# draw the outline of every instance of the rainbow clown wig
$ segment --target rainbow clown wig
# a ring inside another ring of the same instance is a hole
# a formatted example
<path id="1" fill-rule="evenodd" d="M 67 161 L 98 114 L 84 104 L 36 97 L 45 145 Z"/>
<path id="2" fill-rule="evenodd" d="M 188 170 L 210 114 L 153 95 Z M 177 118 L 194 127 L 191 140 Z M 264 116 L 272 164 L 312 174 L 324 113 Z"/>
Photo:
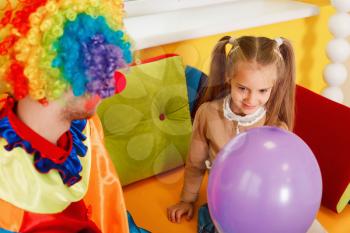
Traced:
<path id="1" fill-rule="evenodd" d="M 86 93 L 98 95 L 102 98 L 110 96 L 117 92 L 126 82 L 117 70 L 126 67 L 132 59 L 129 37 L 124 33 L 122 19 L 124 14 L 122 0 L 0 0 L 0 94 L 8 93 L 18 100 L 28 95 L 32 98 L 38 100 L 53 100 L 59 98 L 70 86 L 75 96 L 80 96 Z"/>

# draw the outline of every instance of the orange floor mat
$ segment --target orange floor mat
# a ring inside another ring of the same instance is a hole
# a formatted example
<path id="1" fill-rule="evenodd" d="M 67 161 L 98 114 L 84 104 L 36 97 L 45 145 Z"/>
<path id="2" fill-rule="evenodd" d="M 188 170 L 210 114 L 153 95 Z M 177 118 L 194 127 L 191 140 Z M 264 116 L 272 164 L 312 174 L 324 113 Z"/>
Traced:
<path id="1" fill-rule="evenodd" d="M 124 187 L 124 194 L 127 208 L 132 215 L 137 225 L 146 229 L 154 233 L 193 233 L 197 232 L 197 213 L 191 221 L 187 221 L 183 219 L 181 224 L 175 224 L 168 221 L 166 214 L 166 207 L 178 202 L 183 180 L 183 169 L 179 168 L 161 175 L 146 179 Z M 329 233 L 350 233 L 350 207 L 349 204 L 341 214 L 337 214 L 327 209 L 322 207 L 318 213 L 317 218 Z M 206 185 L 202 185 L 200 198 L 197 204 L 196 208 L 206 202 L 206 197 L 205 192 Z M 204 184 L 207 184 L 207 177 L 205 177 Z"/>
<path id="2" fill-rule="evenodd" d="M 317 216 L 318 219 L 327 230 L 330 233 L 350 233 L 350 205 L 346 205 L 348 206 L 339 214 L 336 213 L 326 208 L 322 207 L 321 208 Z"/>

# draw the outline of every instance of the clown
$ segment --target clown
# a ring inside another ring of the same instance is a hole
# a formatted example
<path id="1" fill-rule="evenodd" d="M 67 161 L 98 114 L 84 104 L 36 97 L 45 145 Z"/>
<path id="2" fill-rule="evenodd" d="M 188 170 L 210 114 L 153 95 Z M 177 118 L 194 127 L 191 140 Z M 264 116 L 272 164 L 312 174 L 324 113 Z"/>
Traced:
<path id="1" fill-rule="evenodd" d="M 103 134 L 99 120 L 94 115 L 97 106 L 101 99 L 122 91 L 126 82 L 121 70 L 133 60 L 128 36 L 124 33 L 122 24 L 123 4 L 121 0 L 0 0 L 0 152 L 0 232 L 118 232 L 122 233 L 129 232 L 126 212 L 120 184 L 103 144 Z"/>

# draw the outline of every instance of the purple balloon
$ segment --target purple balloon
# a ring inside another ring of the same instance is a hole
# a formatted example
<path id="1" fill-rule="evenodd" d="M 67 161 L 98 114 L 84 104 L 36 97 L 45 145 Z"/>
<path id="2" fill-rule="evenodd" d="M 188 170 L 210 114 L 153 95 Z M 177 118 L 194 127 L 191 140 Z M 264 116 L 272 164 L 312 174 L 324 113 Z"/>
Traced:
<path id="1" fill-rule="evenodd" d="M 220 233 L 306 233 L 315 218 L 320 205 L 322 193 L 322 181 L 319 166 L 311 150 L 299 137 L 292 133 L 275 127 L 261 127 L 249 130 L 239 135 L 228 143 L 220 152 L 211 169 L 208 182 L 208 205 L 211 216 L 216 227 Z"/>

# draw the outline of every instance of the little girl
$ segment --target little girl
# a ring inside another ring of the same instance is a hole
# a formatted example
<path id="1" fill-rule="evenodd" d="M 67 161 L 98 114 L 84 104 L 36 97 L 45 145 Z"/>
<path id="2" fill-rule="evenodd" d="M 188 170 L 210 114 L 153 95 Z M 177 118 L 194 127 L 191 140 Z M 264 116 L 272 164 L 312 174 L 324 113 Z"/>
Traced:
<path id="1" fill-rule="evenodd" d="M 168 220 L 179 223 L 184 214 L 189 221 L 193 216 L 194 210 L 194 204 L 197 199 L 204 174 L 225 144 L 238 134 L 252 128 L 267 125 L 279 127 L 288 130 L 292 130 L 294 118 L 295 72 L 294 52 L 290 42 L 284 38 L 271 39 L 264 37 L 257 37 L 245 36 L 235 39 L 229 36 L 225 36 L 218 41 L 213 51 L 208 84 L 204 94 L 198 101 L 198 108 L 194 119 L 192 140 L 187 159 L 185 170 L 185 177 L 180 202 L 168 208 Z M 209 216 L 207 207 L 203 206 L 200 210 L 199 217 L 200 221 Z M 199 232 L 203 230 L 207 226 L 199 226 Z M 215 229 L 209 219 L 209 223 L 212 227 L 212 233 Z M 227 45 L 231 46 L 227 54 Z"/>

